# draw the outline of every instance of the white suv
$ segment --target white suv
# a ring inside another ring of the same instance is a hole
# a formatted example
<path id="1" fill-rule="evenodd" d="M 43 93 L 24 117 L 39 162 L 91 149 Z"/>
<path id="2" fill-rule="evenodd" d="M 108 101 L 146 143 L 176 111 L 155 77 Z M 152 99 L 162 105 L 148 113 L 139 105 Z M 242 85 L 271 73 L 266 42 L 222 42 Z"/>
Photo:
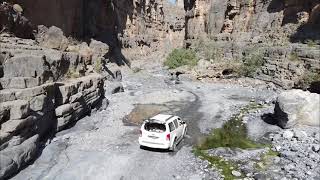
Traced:
<path id="1" fill-rule="evenodd" d="M 139 144 L 143 147 L 144 146 L 154 148 L 164 149 L 168 149 L 174 151 L 178 150 L 176 148 L 177 145 L 183 138 L 186 135 L 187 127 L 186 123 L 179 118 L 181 117 L 170 115 L 159 114 L 147 120 L 145 120 L 141 127 L 139 140 Z"/>

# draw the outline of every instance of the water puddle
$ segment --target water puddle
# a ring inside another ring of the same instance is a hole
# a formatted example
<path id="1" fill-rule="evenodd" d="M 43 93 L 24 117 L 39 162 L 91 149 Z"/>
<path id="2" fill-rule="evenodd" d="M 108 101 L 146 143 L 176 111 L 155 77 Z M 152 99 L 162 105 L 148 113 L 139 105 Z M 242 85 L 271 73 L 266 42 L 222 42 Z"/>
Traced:
<path id="1" fill-rule="evenodd" d="M 144 120 L 156 115 L 160 113 L 165 114 L 171 114 L 180 116 L 183 120 L 187 122 L 188 128 L 187 133 L 187 137 L 182 141 L 180 147 L 186 144 L 191 145 L 197 144 L 203 141 L 204 135 L 200 131 L 198 124 L 198 120 L 199 122 L 204 115 L 200 112 L 198 110 L 201 104 L 199 99 L 194 93 L 196 100 L 192 102 L 172 102 L 164 104 L 136 104 L 134 109 L 128 115 L 123 118 L 124 125 L 129 126 L 137 126 L 141 125 Z"/>
<path id="2" fill-rule="evenodd" d="M 130 112 L 130 114 L 124 117 L 123 120 L 124 125 L 130 126 L 135 125 L 141 125 L 144 120 L 156 115 L 160 113 L 170 113 L 170 108 L 166 106 L 168 105 L 150 104 L 136 104 L 134 109 Z"/>

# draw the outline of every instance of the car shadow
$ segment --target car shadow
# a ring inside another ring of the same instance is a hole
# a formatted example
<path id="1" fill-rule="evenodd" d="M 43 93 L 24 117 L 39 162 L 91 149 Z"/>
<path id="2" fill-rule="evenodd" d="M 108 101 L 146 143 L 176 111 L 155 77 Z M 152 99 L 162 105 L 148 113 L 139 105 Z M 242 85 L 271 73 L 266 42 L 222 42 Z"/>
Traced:
<path id="1" fill-rule="evenodd" d="M 140 149 L 148 151 L 155 152 L 165 153 L 172 152 L 168 149 L 164 149 L 152 148 L 144 146 L 140 146 Z"/>
<path id="2" fill-rule="evenodd" d="M 180 141 L 177 145 L 177 151 L 174 152 L 168 149 L 164 149 L 152 148 L 144 146 L 141 146 L 140 144 L 140 149 L 147 151 L 154 152 L 164 153 L 168 153 L 170 155 L 174 155 L 179 151 L 181 150 L 183 146 L 187 144 L 188 143 L 185 143 L 184 139 Z"/>

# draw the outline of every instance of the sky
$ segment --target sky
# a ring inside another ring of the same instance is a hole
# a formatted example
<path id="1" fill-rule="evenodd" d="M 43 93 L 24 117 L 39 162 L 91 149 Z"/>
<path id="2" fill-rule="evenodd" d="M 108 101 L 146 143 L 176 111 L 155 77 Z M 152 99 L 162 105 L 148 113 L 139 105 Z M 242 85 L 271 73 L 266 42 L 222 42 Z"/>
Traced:
<path id="1" fill-rule="evenodd" d="M 168 0 L 170 3 L 175 4 L 175 1 L 177 0 Z"/>

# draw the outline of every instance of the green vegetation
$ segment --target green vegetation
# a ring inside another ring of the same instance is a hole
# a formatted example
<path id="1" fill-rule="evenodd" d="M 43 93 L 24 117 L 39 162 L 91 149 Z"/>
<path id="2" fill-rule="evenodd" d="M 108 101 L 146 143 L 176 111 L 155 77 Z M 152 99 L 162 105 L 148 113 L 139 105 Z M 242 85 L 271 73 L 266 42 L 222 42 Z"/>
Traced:
<path id="1" fill-rule="evenodd" d="M 101 73 L 103 69 L 101 59 L 97 59 L 94 65 L 94 69 L 97 73 Z"/>
<path id="2" fill-rule="evenodd" d="M 142 69 L 138 67 L 136 67 L 132 69 L 133 73 L 137 73 L 141 71 Z"/>
<path id="3" fill-rule="evenodd" d="M 74 69 L 69 69 L 65 75 L 65 77 L 70 79 L 71 78 L 79 78 L 80 76 L 79 72 L 75 72 L 77 71 Z"/>
<path id="4" fill-rule="evenodd" d="M 251 140 L 247 136 L 247 130 L 246 125 L 242 123 L 242 119 L 245 114 L 252 110 L 262 108 L 262 105 L 254 103 L 250 103 L 250 104 L 242 108 L 239 113 L 235 115 L 220 128 L 214 129 L 212 133 L 207 137 L 206 137 L 205 141 L 194 148 L 193 153 L 201 158 L 209 161 L 213 165 L 219 169 L 221 169 L 224 176 L 224 179 L 229 180 L 236 179 L 232 174 L 232 170 L 237 170 L 238 166 L 234 163 L 229 161 L 225 161 L 222 157 L 215 156 L 211 156 L 207 154 L 206 150 L 214 148 L 223 147 L 236 148 L 240 148 L 244 149 L 265 147 L 269 145 L 259 144 Z M 268 153 L 268 155 L 274 153 L 272 152 Z"/>
<path id="5" fill-rule="evenodd" d="M 194 149 L 193 152 L 194 154 L 202 159 L 205 159 L 209 161 L 211 166 L 215 166 L 217 168 L 222 170 L 222 174 L 224 175 L 224 179 L 227 180 L 232 180 L 236 178 L 232 175 L 232 170 L 237 170 L 237 165 L 229 161 L 225 161 L 223 158 L 216 156 L 212 156 L 208 155 L 205 151 L 198 149 Z"/>
<path id="6" fill-rule="evenodd" d="M 198 146 L 199 150 L 203 150 L 220 147 L 239 148 L 245 149 L 252 148 L 265 147 L 262 145 L 254 142 L 247 137 L 247 130 L 246 126 L 242 121 L 243 116 L 251 110 L 260 108 L 263 106 L 253 103 L 250 104 L 241 109 L 239 113 L 235 115 L 220 128 L 214 129 L 212 133 L 207 137 L 203 143 Z"/>
<path id="7" fill-rule="evenodd" d="M 237 73 L 239 76 L 252 77 L 254 76 L 257 70 L 263 66 L 264 62 L 263 55 L 262 53 L 258 51 L 258 52 L 250 54 L 250 55 L 243 57 L 242 61 L 243 61 L 242 65 L 237 69 Z"/>
<path id="8" fill-rule="evenodd" d="M 300 59 L 297 53 L 294 52 L 290 53 L 288 60 L 289 59 L 291 61 L 296 62 L 300 60 Z"/>
<path id="9" fill-rule="evenodd" d="M 317 41 L 310 39 L 309 39 L 305 41 L 308 46 L 310 47 L 314 47 L 319 43 Z"/>
<path id="10" fill-rule="evenodd" d="M 205 40 L 202 38 L 196 42 L 194 47 L 196 51 L 197 52 L 202 55 L 203 55 L 204 59 L 207 60 L 219 61 L 223 58 L 223 54 L 222 49 L 219 49 L 216 44 L 214 40 Z"/>
<path id="11" fill-rule="evenodd" d="M 196 56 L 195 52 L 189 49 L 174 49 L 168 56 L 165 62 L 164 61 L 164 65 L 169 67 L 171 69 L 186 65 L 191 66 L 191 67 L 197 65 L 198 60 Z"/>
<path id="12" fill-rule="evenodd" d="M 297 85 L 297 87 L 303 89 L 303 90 L 307 90 L 313 82 L 319 82 L 320 80 L 320 75 L 319 73 L 309 72 L 305 72 L 298 82 Z"/>
<path id="13" fill-rule="evenodd" d="M 261 171 L 265 170 L 272 162 L 272 158 L 273 158 L 280 155 L 279 152 L 274 151 L 270 149 L 269 149 L 267 153 L 261 155 L 261 161 L 256 164 L 256 169 L 260 170 Z"/>

